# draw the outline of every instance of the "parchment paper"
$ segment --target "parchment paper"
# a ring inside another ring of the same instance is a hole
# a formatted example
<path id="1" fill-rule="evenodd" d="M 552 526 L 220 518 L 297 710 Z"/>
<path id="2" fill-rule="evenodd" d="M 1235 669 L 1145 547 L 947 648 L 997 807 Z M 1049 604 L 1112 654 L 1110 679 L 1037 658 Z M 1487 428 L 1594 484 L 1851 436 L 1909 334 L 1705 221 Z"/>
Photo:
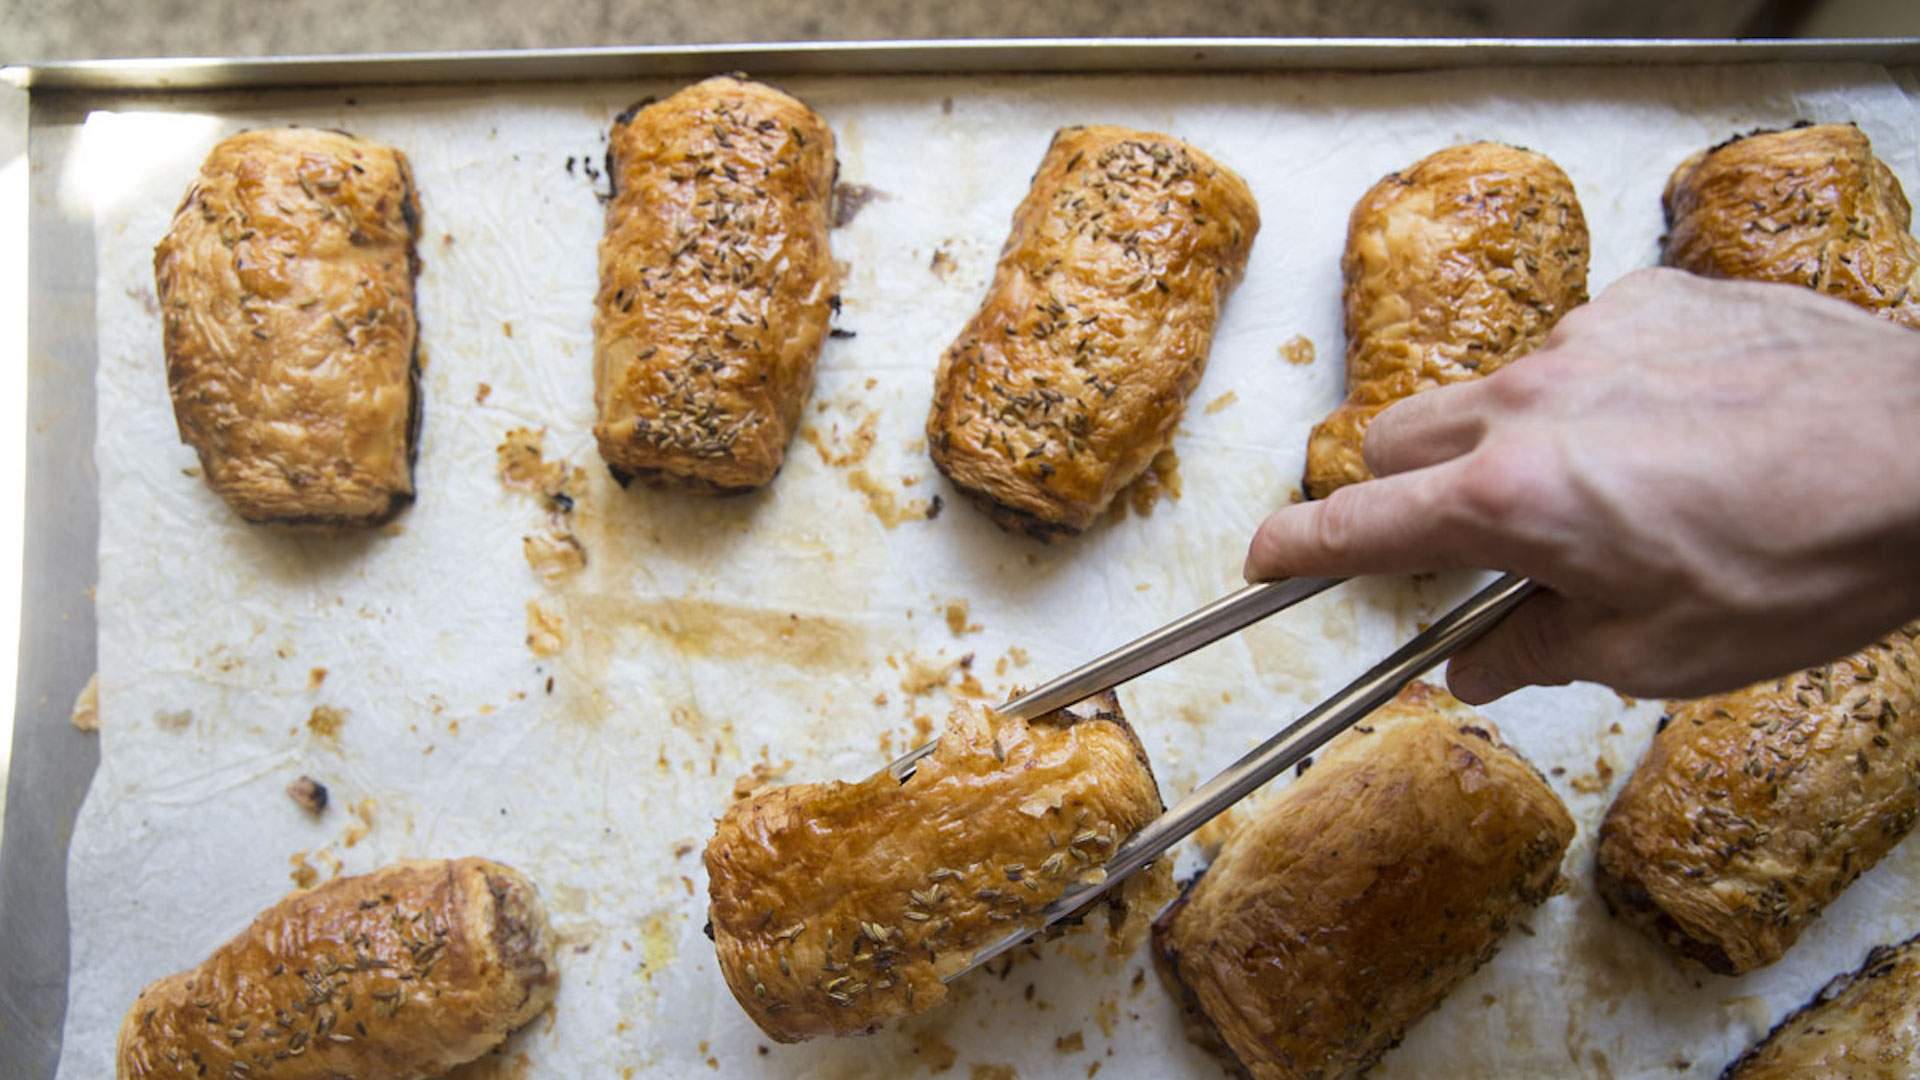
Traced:
<path id="1" fill-rule="evenodd" d="M 755 768 L 787 780 L 864 776 L 945 714 L 945 690 L 911 693 L 962 656 L 986 694 L 1037 681 L 1232 588 L 1254 524 L 1295 492 L 1308 431 L 1343 395 L 1337 261 L 1350 205 L 1377 176 L 1455 141 L 1492 137 L 1546 151 L 1575 179 L 1593 234 L 1593 290 L 1655 258 L 1661 185 L 1675 162 L 1732 132 L 1803 119 L 1857 119 L 1911 191 L 1918 180 L 1915 106 L 1878 67 L 1743 67 L 1206 77 L 792 79 L 837 130 L 843 179 L 878 193 L 833 240 L 847 267 L 840 338 L 826 344 L 808 425 L 770 492 L 722 501 L 614 487 L 591 444 L 590 327 L 605 129 L 620 108 L 677 83 L 368 90 L 168 100 L 90 119 L 71 186 L 94 200 L 98 259 L 101 765 L 71 845 L 73 964 L 62 1078 L 107 1077 L 116 1025 L 143 983 L 194 963 L 290 888 L 303 863 L 321 878 L 403 858 L 484 854 L 523 868 L 541 884 L 564 940 L 559 1004 L 479 1073 L 552 1077 L 969 1075 L 1214 1076 L 1218 1067 L 1187 1045 L 1144 953 L 1109 963 L 1093 942 L 1050 946 L 1002 979 L 975 977 L 948 1010 L 873 1038 L 773 1047 L 724 990 L 705 937 L 701 849 L 737 778 Z M 343 127 L 405 148 L 426 207 L 418 301 L 427 371 L 417 504 L 386 531 L 315 537 L 243 525 L 206 489 L 174 431 L 165 384 L 149 254 L 208 147 L 233 129 L 286 122 Z M 1181 495 L 1049 548 L 1002 534 L 942 484 L 920 442 L 935 360 L 981 297 L 1011 213 L 1057 124 L 1133 124 L 1184 136 L 1242 172 L 1258 195 L 1265 223 L 1176 443 Z M 1840 899 L 1779 966 L 1741 980 L 1676 970 L 1656 947 L 1607 918 L 1592 891 L 1590 845 L 1599 815 L 1646 745 L 1659 708 L 1579 687 L 1521 693 L 1487 711 L 1553 780 L 1580 822 L 1568 894 L 1546 904 L 1380 1067 L 1379 1075 L 1708 1075 L 1867 948 L 1920 930 L 1920 847 L 1905 845 Z M 1475 583 L 1461 578 L 1354 584 L 1121 691 L 1171 801 L 1371 662 Z M 590 556 L 583 574 L 549 587 L 522 558 L 522 537 L 545 528 L 546 511 L 496 476 L 495 449 L 514 427 L 544 428 L 546 455 L 585 469 L 574 526 Z M 550 659 L 529 651 L 528 602 L 558 617 L 568 644 Z M 282 791 L 301 773 L 328 784 L 334 806 L 312 821 Z M 1302 334 L 1319 359 L 1289 364 L 1280 346 Z M 947 505 L 933 521 L 915 512 L 936 493 Z"/>

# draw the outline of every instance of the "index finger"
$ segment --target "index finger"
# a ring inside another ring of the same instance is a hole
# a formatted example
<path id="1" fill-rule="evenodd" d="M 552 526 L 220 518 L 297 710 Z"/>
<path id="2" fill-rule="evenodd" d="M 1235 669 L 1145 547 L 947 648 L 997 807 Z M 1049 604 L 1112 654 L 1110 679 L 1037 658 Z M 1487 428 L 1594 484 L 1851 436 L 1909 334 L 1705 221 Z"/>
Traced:
<path id="1" fill-rule="evenodd" d="M 1451 511 L 1455 503 L 1452 494 L 1461 458 L 1440 465 L 1365 481 L 1337 489 L 1329 497 L 1281 508 L 1266 518 L 1251 541 L 1243 572 L 1249 582 L 1294 576 L 1346 576 L 1419 572 L 1487 565 L 1488 542 L 1470 520 Z"/>

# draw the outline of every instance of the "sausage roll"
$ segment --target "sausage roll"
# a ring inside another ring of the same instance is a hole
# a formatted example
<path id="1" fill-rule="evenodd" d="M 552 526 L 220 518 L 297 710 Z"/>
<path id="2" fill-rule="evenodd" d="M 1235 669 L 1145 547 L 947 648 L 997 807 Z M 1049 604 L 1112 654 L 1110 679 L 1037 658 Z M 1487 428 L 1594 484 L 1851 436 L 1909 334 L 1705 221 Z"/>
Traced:
<path id="1" fill-rule="evenodd" d="M 1572 183 L 1556 164 L 1542 155 L 1496 143 L 1472 143 L 1444 149 L 1376 183 L 1353 208 L 1342 262 L 1349 398 L 1310 435 L 1304 482 L 1307 496 L 1321 499 L 1340 487 L 1371 477 L 1361 453 L 1366 429 L 1374 416 L 1397 401 L 1420 391 L 1488 375 L 1540 345 L 1561 317 L 1586 300 L 1589 232 Z"/>
<path id="2" fill-rule="evenodd" d="M 1259 224 L 1258 208 L 1245 181 L 1200 151 L 1172 137 L 1108 126 L 1066 128 L 1057 132 L 1017 212 L 992 284 L 982 306 L 941 359 L 926 431 L 936 467 L 1003 526 L 1044 539 L 1083 531 L 1169 443 L 1188 397 L 1200 380 L 1222 304 L 1243 273 Z"/>
<path id="3" fill-rule="evenodd" d="M 1214 862 L 1154 924 L 1155 960 L 1163 981 L 1186 1008 L 1189 1033 L 1247 1077 L 1350 1077 L 1365 1071 L 1495 950 L 1511 922 L 1561 889 L 1560 864 L 1576 828 L 1560 800 L 1530 763 L 1504 744 L 1492 725 L 1439 690 L 1417 683 L 1331 745 L 1308 772 L 1281 791 L 1225 842 Z"/>
<path id="4" fill-rule="evenodd" d="M 712 492 L 740 492 L 768 484 L 778 472 L 813 381 L 814 366 L 838 300 L 829 243 L 831 196 L 837 167 L 833 134 L 825 122 L 802 102 L 760 83 L 726 75 L 705 80 L 656 103 L 640 103 L 613 124 L 606 164 L 613 191 L 600 248 L 595 337 L 596 436 L 602 456 L 617 478 Z"/>
<path id="5" fill-rule="evenodd" d="M 552 940 L 535 887 L 517 871 L 482 858 L 401 862 L 363 876 L 340 878 L 281 900 L 195 969 L 154 982 L 142 991 L 121 1025 L 117 1053 L 119 1080 L 204 1077 L 258 1080 L 402 1080 L 437 1075 L 485 1053 L 548 1006 L 557 990 Z"/>
<path id="6" fill-rule="evenodd" d="M 1747 972 L 1778 960 L 1822 909 L 1911 830 L 1920 807 L 1920 622 L 1851 657 L 1734 693 L 1672 704 L 1653 744 L 1612 805 L 1601 827 L 1596 866 L 1599 889 L 1611 909 L 1684 956 L 1724 975 Z"/>
<path id="7" fill-rule="evenodd" d="M 1163 810 L 1156 783 L 1140 744 L 1110 694 L 1029 723 L 968 704 L 957 705 L 935 750 L 904 784 L 884 772 L 858 783 L 815 783 L 768 789 L 730 806 L 704 853 L 710 884 L 710 927 L 725 980 L 744 1009 L 769 1036 L 783 1042 L 872 1031 L 884 1022 L 933 1009 L 947 997 L 942 978 L 965 967 L 974 952 L 1028 921 L 1074 882 L 1093 878 L 1118 844 Z M 1150 911 L 1172 891 L 1165 866 L 1143 871 L 1114 890 L 1108 925 L 1116 926 L 1129 905 Z"/>
<path id="8" fill-rule="evenodd" d="M 412 463 L 420 413 L 414 287 L 419 206 L 408 162 L 396 149 L 332 130 L 281 129 L 244 132 L 223 140 L 211 151 L 154 254 L 156 291 L 162 309 L 168 381 L 181 439 L 197 451 L 206 481 L 247 521 L 366 526 L 390 517 L 413 498 Z"/>
<path id="9" fill-rule="evenodd" d="M 1801 284 L 1852 302 L 1870 312 L 1912 328 L 1920 328 L 1920 243 L 1910 234 L 1911 209 L 1897 178 L 1874 154 L 1868 137 L 1851 124 L 1825 124 L 1737 137 L 1691 157 L 1671 174 L 1663 199 L 1668 225 L 1662 262 L 1707 277 Z"/>
<path id="10" fill-rule="evenodd" d="M 1859 969 L 1837 977 L 1725 1070 L 1722 1080 L 1788 1080 L 1814 1076 L 1850 1080 L 1920 1078 L 1920 937 L 1898 946 L 1873 948 Z"/>

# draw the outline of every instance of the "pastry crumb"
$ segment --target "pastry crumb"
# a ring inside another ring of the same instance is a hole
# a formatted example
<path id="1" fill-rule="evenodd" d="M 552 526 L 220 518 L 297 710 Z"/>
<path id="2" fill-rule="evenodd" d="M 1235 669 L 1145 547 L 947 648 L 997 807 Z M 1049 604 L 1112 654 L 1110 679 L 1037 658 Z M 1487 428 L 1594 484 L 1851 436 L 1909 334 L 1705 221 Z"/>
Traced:
<path id="1" fill-rule="evenodd" d="M 1295 335 L 1279 347 L 1279 356 L 1288 363 L 1297 366 L 1304 366 L 1312 364 L 1316 358 L 1316 351 L 1312 341 L 1303 335 Z"/>
<path id="2" fill-rule="evenodd" d="M 848 486 L 863 495 L 868 509 L 889 531 L 905 521 L 931 520 L 939 514 L 941 503 L 937 495 L 932 500 L 920 499 L 901 500 L 897 493 L 883 484 L 864 468 L 853 468 L 847 475 Z"/>
<path id="3" fill-rule="evenodd" d="M 308 683 L 308 690 L 315 690 L 321 687 L 328 675 L 328 669 L 324 667 L 315 667 L 310 669 Z"/>
<path id="4" fill-rule="evenodd" d="M 475 395 L 475 404 L 483 404 L 487 401 L 491 394 L 492 388 L 489 383 L 483 381 L 477 384 Z"/>
<path id="5" fill-rule="evenodd" d="M 571 532 L 555 527 L 544 533 L 523 536 L 523 552 L 529 565 L 546 585 L 554 585 L 585 568 L 587 561 L 586 550 Z"/>
<path id="6" fill-rule="evenodd" d="M 336 741 L 347 717 L 346 711 L 327 705 L 317 705 L 312 709 L 306 724 L 307 728 L 316 735 L 324 739 Z"/>
<path id="7" fill-rule="evenodd" d="M 75 728 L 84 732 L 94 732 L 99 730 L 98 697 L 98 673 L 95 672 L 77 695 L 70 712 L 70 721 Z"/>
<path id="8" fill-rule="evenodd" d="M 957 637 L 965 634 L 979 632 L 983 627 L 977 623 L 969 623 L 969 602 L 963 599 L 957 599 L 947 603 L 944 610 L 946 623 L 951 633 Z"/>
<path id="9" fill-rule="evenodd" d="M 528 632 L 526 638 L 529 649 L 537 656 L 544 657 L 555 655 L 566 648 L 568 641 L 564 620 L 559 614 L 549 611 L 537 600 L 529 600 L 526 606 Z"/>
<path id="10" fill-rule="evenodd" d="M 288 797 L 309 814 L 317 817 L 324 812 L 328 804 L 328 790 L 326 786 L 308 776 L 302 775 L 286 787 Z"/>
<path id="11" fill-rule="evenodd" d="M 1084 1034 L 1079 1030 L 1075 1030 L 1057 1038 L 1054 1043 L 1056 1051 L 1063 1054 L 1072 1054 L 1082 1052 L 1085 1048 Z"/>
<path id="12" fill-rule="evenodd" d="M 1205 415 L 1213 415 L 1230 407 L 1238 401 L 1237 391 L 1229 389 L 1210 401 L 1204 408 Z"/>

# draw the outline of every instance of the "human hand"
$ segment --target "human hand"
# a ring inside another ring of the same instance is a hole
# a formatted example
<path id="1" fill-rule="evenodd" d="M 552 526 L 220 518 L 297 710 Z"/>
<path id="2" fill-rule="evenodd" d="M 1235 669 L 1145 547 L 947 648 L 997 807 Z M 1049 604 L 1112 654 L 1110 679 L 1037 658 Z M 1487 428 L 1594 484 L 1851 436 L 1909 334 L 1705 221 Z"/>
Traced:
<path id="1" fill-rule="evenodd" d="M 1711 281 L 1673 270 L 1649 269 L 1629 275 L 1564 318 L 1540 349 L 1483 380 L 1424 391 L 1381 413 L 1368 430 L 1364 456 L 1376 478 L 1273 513 L 1255 535 L 1245 564 L 1248 580 L 1490 568 L 1527 574 L 1546 588 L 1451 661 L 1448 681 L 1457 697 L 1477 705 L 1526 685 L 1593 680 L 1634 695 L 1685 697 L 1729 690 L 1843 655 L 1920 614 L 1920 335 L 1798 286 Z"/>

